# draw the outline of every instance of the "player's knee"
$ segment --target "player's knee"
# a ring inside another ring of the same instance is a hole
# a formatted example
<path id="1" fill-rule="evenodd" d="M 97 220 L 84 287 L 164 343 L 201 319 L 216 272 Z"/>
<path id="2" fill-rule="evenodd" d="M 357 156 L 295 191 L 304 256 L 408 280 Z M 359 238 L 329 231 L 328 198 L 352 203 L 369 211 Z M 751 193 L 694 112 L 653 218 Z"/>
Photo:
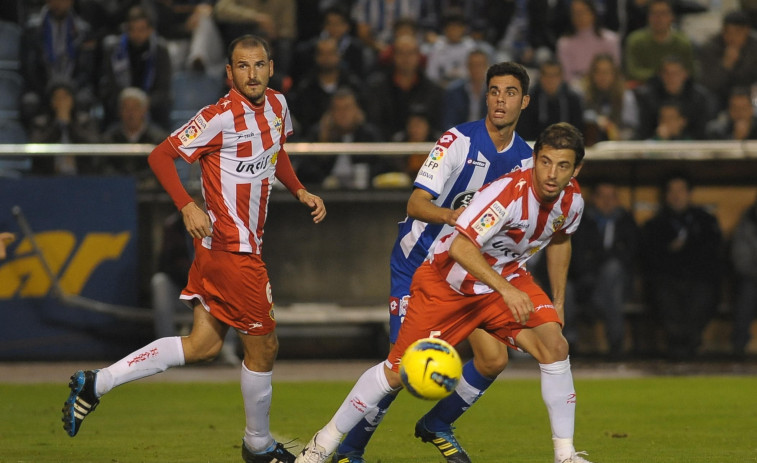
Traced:
<path id="1" fill-rule="evenodd" d="M 474 358 L 474 364 L 478 372 L 484 376 L 490 378 L 495 378 L 506 369 L 509 359 L 505 351 L 504 355 L 494 356 L 483 356 Z"/>
<path id="2" fill-rule="evenodd" d="M 184 346 L 185 362 L 190 363 L 211 361 L 217 357 L 221 350 L 223 344 L 222 340 L 210 342 L 206 342 L 199 344 L 189 337 L 186 337 L 183 346 Z"/>

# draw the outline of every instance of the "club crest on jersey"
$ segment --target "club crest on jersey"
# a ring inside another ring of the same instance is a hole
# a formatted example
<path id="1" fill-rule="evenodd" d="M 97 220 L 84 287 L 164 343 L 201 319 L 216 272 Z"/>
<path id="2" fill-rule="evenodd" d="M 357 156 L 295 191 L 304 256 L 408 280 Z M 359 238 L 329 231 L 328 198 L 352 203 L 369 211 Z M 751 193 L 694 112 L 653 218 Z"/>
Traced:
<path id="1" fill-rule="evenodd" d="M 462 192 L 455 196 L 451 204 L 451 209 L 457 209 L 461 207 L 467 207 L 476 191 L 474 190 L 470 190 L 468 191 Z"/>
<path id="2" fill-rule="evenodd" d="M 496 201 L 488 208 L 477 218 L 476 218 L 472 227 L 479 235 L 484 235 L 501 220 L 506 216 L 506 211 L 499 201 Z"/>
<path id="3" fill-rule="evenodd" d="M 564 224 L 566 219 L 565 220 L 565 216 L 561 214 L 560 216 L 554 219 L 552 223 L 552 227 L 555 232 L 561 228 Z"/>
<path id="4" fill-rule="evenodd" d="M 270 161 L 271 165 L 276 165 L 279 152 L 280 151 L 276 151 L 272 157 Z"/>
<path id="5" fill-rule="evenodd" d="M 282 121 L 280 117 L 276 117 L 273 121 L 273 126 L 277 132 L 281 135 L 282 135 L 283 129 L 283 125 Z"/>

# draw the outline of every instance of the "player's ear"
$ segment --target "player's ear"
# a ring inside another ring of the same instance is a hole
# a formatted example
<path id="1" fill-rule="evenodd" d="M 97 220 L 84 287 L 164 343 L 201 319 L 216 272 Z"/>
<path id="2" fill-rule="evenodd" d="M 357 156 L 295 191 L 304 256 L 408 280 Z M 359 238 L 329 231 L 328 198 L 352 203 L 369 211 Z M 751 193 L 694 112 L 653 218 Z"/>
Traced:
<path id="1" fill-rule="evenodd" d="M 578 176 L 580 171 L 583 166 L 583 162 L 581 162 L 581 163 L 574 167 L 574 170 L 572 176 L 574 178 Z"/>
<path id="2" fill-rule="evenodd" d="M 271 59 L 269 61 L 269 78 L 273 77 L 274 73 L 274 61 L 275 60 Z"/>
<path id="3" fill-rule="evenodd" d="M 530 102 L 530 95 L 526 94 L 527 95 L 524 95 L 522 99 L 521 110 L 525 109 L 529 104 Z"/>

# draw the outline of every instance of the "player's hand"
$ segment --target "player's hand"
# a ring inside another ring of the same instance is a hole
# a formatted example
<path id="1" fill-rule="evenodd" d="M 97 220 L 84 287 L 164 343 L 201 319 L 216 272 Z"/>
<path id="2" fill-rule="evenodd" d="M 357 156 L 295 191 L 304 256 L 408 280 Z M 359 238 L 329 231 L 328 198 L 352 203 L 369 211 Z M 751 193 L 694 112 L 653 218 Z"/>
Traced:
<path id="1" fill-rule="evenodd" d="M 15 234 L 8 232 L 2 232 L 0 235 L 0 259 L 5 259 L 7 255 L 6 254 L 6 247 L 14 241 L 15 241 Z"/>
<path id="2" fill-rule="evenodd" d="M 311 193 L 304 189 L 300 189 L 297 193 L 297 197 L 299 201 L 312 209 L 311 215 L 314 223 L 319 223 L 326 217 L 326 209 L 322 199 L 318 196 Z"/>
<path id="3" fill-rule="evenodd" d="M 212 233 L 212 228 L 209 215 L 194 202 L 191 202 L 184 206 L 181 210 L 185 226 L 188 232 L 193 238 L 200 239 L 210 236 Z"/>
<path id="4" fill-rule="evenodd" d="M 534 309 L 533 303 L 527 293 L 524 292 L 510 285 L 510 287 L 503 290 L 501 294 L 504 300 L 517 322 L 525 325 Z"/>
<path id="5" fill-rule="evenodd" d="M 464 210 L 466 206 L 462 206 L 458 208 L 453 210 L 450 210 L 450 214 L 448 216 L 445 220 L 445 223 L 453 227 L 456 225 L 456 221 Z"/>

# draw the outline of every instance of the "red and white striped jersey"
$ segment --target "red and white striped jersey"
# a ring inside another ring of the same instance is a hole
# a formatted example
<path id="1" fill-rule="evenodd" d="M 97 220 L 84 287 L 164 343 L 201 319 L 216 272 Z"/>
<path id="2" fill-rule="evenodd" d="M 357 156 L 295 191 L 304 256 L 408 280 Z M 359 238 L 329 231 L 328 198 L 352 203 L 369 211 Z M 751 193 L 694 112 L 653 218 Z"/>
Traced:
<path id="1" fill-rule="evenodd" d="M 440 241 L 430 262 L 454 289 L 464 294 L 480 294 L 493 292 L 490 287 L 469 274 L 462 266 L 448 255 L 451 242 L 461 233 L 473 241 L 492 268 L 508 280 L 513 277 L 516 270 L 525 265 L 526 261 L 538 251 L 547 246 L 555 233 L 560 232 L 571 234 L 577 229 L 583 212 L 584 202 L 577 182 L 573 178 L 554 203 L 541 203 L 533 191 L 532 180 L 532 168 L 505 175 L 479 190 L 473 197 L 470 203 L 457 220 L 455 230 Z"/>
<path id="2" fill-rule="evenodd" d="M 212 235 L 203 239 L 203 246 L 210 249 L 227 251 L 261 253 L 263 228 L 267 215 L 268 202 L 275 177 L 277 157 L 287 138 L 292 132 L 292 125 L 288 107 L 283 94 L 270 89 L 266 90 L 264 104 L 255 107 L 236 90 L 232 90 L 213 105 L 206 106 L 189 122 L 171 134 L 169 142 L 188 163 L 200 161 L 202 192 L 213 229 Z"/>

